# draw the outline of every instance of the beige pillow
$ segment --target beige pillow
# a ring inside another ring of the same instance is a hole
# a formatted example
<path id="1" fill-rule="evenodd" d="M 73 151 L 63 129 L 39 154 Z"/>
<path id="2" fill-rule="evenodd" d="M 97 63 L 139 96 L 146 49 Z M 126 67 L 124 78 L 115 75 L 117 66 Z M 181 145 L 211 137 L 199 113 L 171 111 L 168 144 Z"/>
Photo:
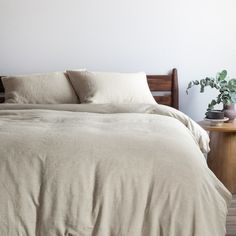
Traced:
<path id="1" fill-rule="evenodd" d="M 65 104 L 78 103 L 78 98 L 74 91 L 70 82 L 67 77 L 66 73 L 60 72 L 56 72 L 54 73 L 38 74 L 19 76 L 13 76 L 3 77 L 2 80 L 5 91 L 5 103 L 20 103 L 43 104 Z"/>
<path id="2" fill-rule="evenodd" d="M 72 84 L 74 88 L 82 103 L 92 103 L 96 104 L 109 103 L 117 104 L 126 103 L 141 103 L 154 104 L 156 103 L 150 91 L 147 81 L 146 74 L 142 72 L 140 73 L 116 73 L 100 72 L 78 71 L 67 71 Z"/>

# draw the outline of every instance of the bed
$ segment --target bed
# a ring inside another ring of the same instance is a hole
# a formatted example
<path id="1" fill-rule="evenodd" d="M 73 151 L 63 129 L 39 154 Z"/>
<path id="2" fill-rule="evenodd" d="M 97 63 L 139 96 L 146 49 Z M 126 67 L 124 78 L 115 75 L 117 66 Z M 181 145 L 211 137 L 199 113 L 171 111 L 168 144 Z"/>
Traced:
<path id="1" fill-rule="evenodd" d="M 179 104 L 178 85 L 178 80 L 177 69 L 175 68 L 173 69 L 172 69 L 171 73 L 167 75 L 147 75 L 147 79 L 149 87 L 152 92 L 154 92 L 154 99 L 160 104 L 171 106 L 177 109 L 179 108 Z M 4 76 L 0 76 L 0 96 L 0 103 L 4 103 L 4 92 L 5 92 L 1 79 Z M 156 92 L 160 92 L 158 93 L 156 95 Z"/>
<path id="2" fill-rule="evenodd" d="M 207 133 L 187 116 L 178 110 L 178 87 L 177 70 L 173 69 L 169 75 L 153 75 L 147 76 L 149 88 L 158 104 L 10 104 L 4 103 L 0 104 L 0 229 L 2 236 L 57 236 L 184 236 L 225 236 L 225 224 L 228 206 L 231 199 L 231 194 L 208 168 L 203 153 L 209 152 L 209 139 Z"/>

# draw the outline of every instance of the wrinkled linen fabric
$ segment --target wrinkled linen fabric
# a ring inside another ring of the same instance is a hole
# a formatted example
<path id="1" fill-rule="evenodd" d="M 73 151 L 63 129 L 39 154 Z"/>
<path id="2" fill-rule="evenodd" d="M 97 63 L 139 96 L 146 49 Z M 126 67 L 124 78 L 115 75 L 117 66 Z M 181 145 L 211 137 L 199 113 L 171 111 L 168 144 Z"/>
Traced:
<path id="1" fill-rule="evenodd" d="M 85 70 L 68 70 L 67 73 L 75 91 L 80 99 L 81 103 L 100 104 L 106 103 L 119 104 L 127 103 L 132 104 L 148 103 L 149 104 L 156 104 L 155 100 L 149 88 L 146 75 L 144 72 L 134 73 L 125 73 L 103 72 L 93 72 Z"/>
<path id="2" fill-rule="evenodd" d="M 26 104 L 64 104 L 62 103 L 69 104 L 73 103 L 74 104 L 79 103 L 78 99 L 68 77 L 66 73 L 62 72 L 54 72 L 50 73 L 46 73 L 26 75 L 12 76 L 7 76 L 1 78 L 5 91 L 5 102 L 9 103 Z"/>
<path id="3" fill-rule="evenodd" d="M 0 236 L 55 236 L 59 235 L 74 236 L 214 236 L 225 236 L 225 224 L 227 209 L 231 199 L 231 194 L 208 168 L 202 152 L 209 152 L 209 139 L 205 131 L 187 116 L 175 109 L 160 105 L 63 105 L 30 105 L 2 104 L 0 108 Z"/>

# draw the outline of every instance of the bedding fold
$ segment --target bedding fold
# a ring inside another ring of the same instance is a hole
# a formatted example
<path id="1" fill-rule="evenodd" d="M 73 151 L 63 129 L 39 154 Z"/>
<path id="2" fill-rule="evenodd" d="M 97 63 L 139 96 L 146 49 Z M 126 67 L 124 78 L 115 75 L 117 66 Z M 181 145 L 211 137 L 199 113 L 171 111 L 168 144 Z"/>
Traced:
<path id="1" fill-rule="evenodd" d="M 2 236 L 53 236 L 57 235 L 64 236 L 172 236 L 225 236 L 225 223 L 227 212 L 227 207 L 231 199 L 231 194 L 208 168 L 203 153 L 209 151 L 209 139 L 207 133 L 186 115 L 174 109 L 160 105 L 107 105 L 24 105 L 2 104 L 0 109 L 0 231 Z"/>
<path id="2" fill-rule="evenodd" d="M 119 105 L 103 104 L 47 104 L 0 104 L 0 110 L 29 110 L 33 109 L 48 110 L 66 111 L 77 112 L 90 112 L 106 114 L 106 113 L 110 114 L 115 113 L 137 113 L 154 114 L 167 116 L 172 117 L 176 119 L 186 126 L 192 134 L 194 138 L 198 144 L 203 153 L 207 153 L 210 151 L 209 144 L 209 137 L 206 131 L 202 129 L 199 125 L 186 115 L 183 113 L 171 107 L 157 104 L 156 105 L 144 104 L 121 104 Z"/>

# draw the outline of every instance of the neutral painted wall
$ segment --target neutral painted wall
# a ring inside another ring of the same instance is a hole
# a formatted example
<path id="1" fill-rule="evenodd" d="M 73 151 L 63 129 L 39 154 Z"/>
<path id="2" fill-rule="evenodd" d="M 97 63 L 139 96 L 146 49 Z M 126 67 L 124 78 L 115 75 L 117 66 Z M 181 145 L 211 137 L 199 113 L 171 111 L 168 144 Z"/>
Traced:
<path id="1" fill-rule="evenodd" d="M 137 71 L 145 71 L 149 73 L 166 73 L 173 67 L 177 67 L 179 71 L 180 87 L 180 109 L 196 120 L 202 119 L 209 97 L 215 96 L 213 92 L 209 90 L 209 95 L 201 95 L 194 89 L 188 97 L 185 93 L 185 89 L 189 80 L 203 78 L 208 75 L 215 75 L 217 71 L 226 68 L 232 76 L 236 76 L 236 0 L 114 0 L 0 0 L 0 74 L 7 74 L 43 72 L 85 67 L 92 70 L 102 70 L 128 72 Z"/>

